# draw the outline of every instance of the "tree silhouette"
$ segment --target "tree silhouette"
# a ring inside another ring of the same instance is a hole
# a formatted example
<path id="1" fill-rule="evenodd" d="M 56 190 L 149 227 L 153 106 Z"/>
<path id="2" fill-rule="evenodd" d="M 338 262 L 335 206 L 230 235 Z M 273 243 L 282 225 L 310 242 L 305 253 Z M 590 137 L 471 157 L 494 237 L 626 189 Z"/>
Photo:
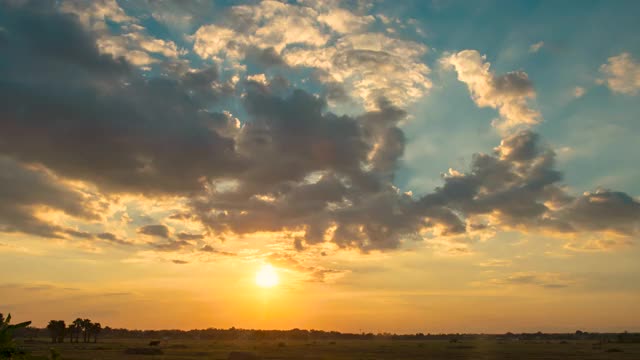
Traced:
<path id="1" fill-rule="evenodd" d="M 61 343 L 64 341 L 64 337 L 66 329 L 66 325 L 64 320 L 51 320 L 47 327 L 51 335 L 52 343 Z"/>
<path id="2" fill-rule="evenodd" d="M 98 334 L 101 332 L 102 328 L 100 323 L 93 323 L 91 326 L 90 333 L 94 338 L 94 343 L 98 342 L 97 341 Z"/>
<path id="3" fill-rule="evenodd" d="M 78 343 L 80 334 L 82 331 L 83 324 L 83 320 L 81 318 L 77 318 L 77 319 L 73 321 L 74 329 L 74 333 L 76 341 L 74 342 Z"/>
<path id="4" fill-rule="evenodd" d="M 83 319 L 82 322 L 83 338 L 83 342 L 85 342 L 85 343 L 89 341 L 90 330 L 92 325 L 92 323 L 90 319 Z"/>
<path id="5" fill-rule="evenodd" d="M 70 344 L 71 343 L 73 343 L 73 338 L 75 329 L 75 325 L 72 323 L 67 325 L 66 333 L 68 334 Z"/>

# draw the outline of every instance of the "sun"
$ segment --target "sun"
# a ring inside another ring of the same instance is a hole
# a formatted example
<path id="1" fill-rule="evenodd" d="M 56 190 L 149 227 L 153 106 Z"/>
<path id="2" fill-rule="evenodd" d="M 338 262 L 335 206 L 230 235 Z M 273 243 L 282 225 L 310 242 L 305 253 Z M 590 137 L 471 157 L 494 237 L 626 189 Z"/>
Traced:
<path id="1" fill-rule="evenodd" d="M 257 285 L 264 288 L 270 288 L 276 286 L 279 282 L 279 278 L 277 273 L 275 269 L 269 264 L 264 264 L 259 270 L 256 274 L 255 280 Z"/>

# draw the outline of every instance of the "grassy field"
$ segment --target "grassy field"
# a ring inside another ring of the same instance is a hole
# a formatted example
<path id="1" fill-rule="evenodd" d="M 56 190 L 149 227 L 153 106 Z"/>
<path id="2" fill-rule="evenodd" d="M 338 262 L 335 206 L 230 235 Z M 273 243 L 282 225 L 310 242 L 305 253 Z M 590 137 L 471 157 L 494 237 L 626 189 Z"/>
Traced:
<path id="1" fill-rule="evenodd" d="M 283 341 L 270 342 L 254 341 L 226 341 L 180 340 L 171 341 L 160 346 L 163 355 L 129 355 L 124 352 L 131 348 L 150 348 L 148 344 L 149 340 L 115 340 L 107 339 L 95 344 L 74 343 L 52 344 L 43 339 L 27 341 L 17 340 L 21 347 L 29 352 L 29 359 L 50 359 L 50 349 L 54 348 L 60 355 L 60 359 L 70 360 L 93 359 L 182 359 L 186 360 L 205 359 L 228 359 L 231 352 L 236 351 L 252 352 L 262 359 L 324 359 L 328 360 L 353 359 L 542 359 L 546 360 L 561 359 L 640 359 L 640 344 L 623 344 L 613 343 L 594 346 L 592 341 L 550 341 L 500 341 L 496 339 L 483 339 L 453 343 L 437 340 L 409 341 L 382 340 L 328 341 L 317 342 Z"/>

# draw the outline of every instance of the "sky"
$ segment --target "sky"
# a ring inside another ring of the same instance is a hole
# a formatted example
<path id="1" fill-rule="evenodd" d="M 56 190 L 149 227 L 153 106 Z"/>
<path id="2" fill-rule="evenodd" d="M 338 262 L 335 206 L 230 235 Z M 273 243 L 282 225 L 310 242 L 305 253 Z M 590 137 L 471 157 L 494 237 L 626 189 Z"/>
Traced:
<path id="1" fill-rule="evenodd" d="M 0 311 L 43 327 L 50 319 L 90 318 L 106 326 L 145 329 L 239 328 L 304 329 L 404 333 L 562 331 L 640 331 L 640 166 L 640 46 L 637 1 L 315 1 L 252 1 L 0 0 L 0 274 Z M 277 285 L 266 288 L 255 282 L 265 268 L 278 275 Z"/>

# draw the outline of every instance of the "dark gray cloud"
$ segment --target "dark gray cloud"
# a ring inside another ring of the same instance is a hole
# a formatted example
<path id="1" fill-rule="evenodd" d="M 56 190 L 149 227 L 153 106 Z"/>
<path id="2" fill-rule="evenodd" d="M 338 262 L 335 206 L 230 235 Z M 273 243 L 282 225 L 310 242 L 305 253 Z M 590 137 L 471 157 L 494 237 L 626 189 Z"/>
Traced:
<path id="1" fill-rule="evenodd" d="M 169 228 L 165 225 L 159 224 L 151 224 L 153 225 L 148 225 L 138 228 L 137 233 L 141 234 L 158 237 L 168 239 L 170 236 L 170 232 Z"/>
<path id="2" fill-rule="evenodd" d="M 202 88 L 213 88 L 218 74 L 212 69 L 187 74 L 182 78 L 143 78 L 122 58 L 117 59 L 99 53 L 92 35 L 85 31 L 74 16 L 58 13 L 46 2 L 39 2 L 16 7 L 5 2 L 0 18 L 0 24 L 6 31 L 0 51 L 0 98 L 0 151 L 23 161 L 41 163 L 63 176 L 91 181 L 106 188 L 147 193 L 160 192 L 186 192 L 200 189 L 202 179 L 212 176 L 231 173 L 244 165 L 234 155 L 234 141 L 217 133 L 221 116 L 203 110 L 204 106 L 215 100 L 215 95 L 205 92 Z"/>
<path id="3" fill-rule="evenodd" d="M 324 111 L 326 104 L 323 99 L 299 90 L 283 98 L 258 89 L 247 93 L 243 101 L 252 120 L 243 127 L 238 137 L 237 151 L 248 159 L 250 165 L 247 170 L 234 179 L 239 183 L 235 190 L 216 192 L 213 196 L 196 198 L 192 204 L 195 214 L 214 232 L 248 233 L 267 230 L 302 229 L 306 231 L 305 241 L 311 243 L 322 242 L 329 228 L 336 227 L 332 240 L 343 246 L 358 246 L 364 249 L 396 247 L 405 232 L 416 232 L 423 220 L 410 214 L 412 202 L 409 196 L 399 193 L 391 183 L 396 164 L 404 149 L 404 136 L 396 125 L 407 114 L 381 99 L 378 109 L 358 117 L 338 116 Z"/>
<path id="4" fill-rule="evenodd" d="M 533 85 L 525 72 L 521 71 L 517 71 L 513 72 L 510 72 L 493 78 L 493 84 L 497 93 L 509 96 L 521 96 L 533 93 L 534 91 Z"/>
<path id="5" fill-rule="evenodd" d="M 633 236 L 640 233 L 640 202 L 634 199 L 626 193 L 604 189 L 599 189 L 593 192 L 588 192 L 574 199 L 570 205 L 558 212 L 557 216 L 558 220 L 564 222 L 570 228 L 587 231 L 608 231 L 624 236 Z"/>
<path id="6" fill-rule="evenodd" d="M 210 245 L 207 244 L 200 248 L 201 253 L 202 252 L 211 253 L 220 255 L 229 256 L 236 256 L 236 254 L 234 253 L 222 251 L 219 250 L 214 248 Z"/>
<path id="7" fill-rule="evenodd" d="M 181 240 L 201 240 L 205 238 L 205 235 L 203 234 L 194 234 L 183 232 L 181 232 L 177 234 L 176 237 Z"/>
<path id="8" fill-rule="evenodd" d="M 166 242 L 160 243 L 150 243 L 151 247 L 158 251 L 165 252 L 176 252 L 184 249 L 189 248 L 193 245 L 190 241 L 182 240 L 171 240 L 171 239 Z"/>
<path id="9" fill-rule="evenodd" d="M 44 169 L 35 167 L 28 167 L 4 156 L 0 156 L 0 232 L 21 232 L 44 237 L 59 238 L 69 235 L 82 237 L 86 235 L 81 232 L 74 233 L 73 229 L 67 229 L 50 223 L 36 216 L 37 210 L 42 207 L 58 210 L 77 218 L 91 221 L 100 219 L 98 215 L 89 203 L 85 199 L 82 193 L 66 186 Z"/>
<path id="10" fill-rule="evenodd" d="M 122 245 L 132 245 L 132 243 L 126 240 L 120 238 L 114 234 L 109 232 L 103 232 L 105 233 L 100 233 L 95 235 L 96 238 L 107 241 L 111 243 Z"/>
<path id="11" fill-rule="evenodd" d="M 264 49 L 256 47 L 249 47 L 246 51 L 246 59 L 249 61 L 254 62 L 264 68 L 279 66 L 286 66 L 285 62 L 280 55 L 273 47 L 265 48 Z"/>

